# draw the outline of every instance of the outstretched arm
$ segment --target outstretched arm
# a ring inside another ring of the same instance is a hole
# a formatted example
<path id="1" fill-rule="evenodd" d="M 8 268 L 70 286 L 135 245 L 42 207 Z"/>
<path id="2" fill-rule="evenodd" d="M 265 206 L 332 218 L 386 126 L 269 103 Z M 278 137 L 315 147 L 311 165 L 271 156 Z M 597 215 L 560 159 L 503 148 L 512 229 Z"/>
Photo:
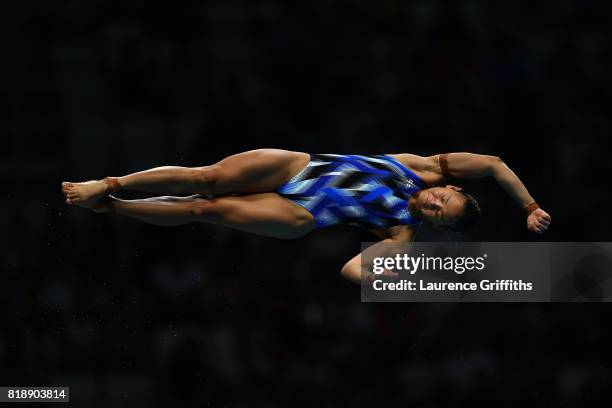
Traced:
<path id="1" fill-rule="evenodd" d="M 546 231 L 550 225 L 551 219 L 550 215 L 540 208 L 516 174 L 497 156 L 492 156 L 469 153 L 450 153 L 438 155 L 437 158 L 441 175 L 457 178 L 480 178 L 490 176 L 494 177 L 504 190 L 528 213 L 527 224 L 528 229 L 540 234 Z"/>
<path id="2" fill-rule="evenodd" d="M 384 251 L 392 251 L 395 249 L 390 245 L 385 245 L 391 243 L 395 243 L 410 242 L 414 241 L 416 234 L 416 229 L 411 226 L 396 226 L 398 227 L 393 227 L 388 230 L 388 237 L 368 249 L 368 251 L 380 251 L 380 256 L 384 256 Z M 359 253 L 344 265 L 341 271 L 342 276 L 351 281 L 360 284 L 362 280 L 362 273 L 371 274 L 371 272 L 362 269 L 362 253 Z M 382 274 L 388 276 L 397 274 L 390 272 L 385 272 Z"/>

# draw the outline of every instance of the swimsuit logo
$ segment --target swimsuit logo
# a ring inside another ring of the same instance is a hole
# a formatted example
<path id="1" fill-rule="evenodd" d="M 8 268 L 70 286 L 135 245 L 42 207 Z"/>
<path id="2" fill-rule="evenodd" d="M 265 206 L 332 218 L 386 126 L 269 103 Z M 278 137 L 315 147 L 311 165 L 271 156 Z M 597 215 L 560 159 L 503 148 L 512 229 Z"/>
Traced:
<path id="1" fill-rule="evenodd" d="M 406 184 L 407 189 L 408 188 L 412 188 L 412 189 L 416 188 L 416 186 L 412 180 L 410 178 Z"/>

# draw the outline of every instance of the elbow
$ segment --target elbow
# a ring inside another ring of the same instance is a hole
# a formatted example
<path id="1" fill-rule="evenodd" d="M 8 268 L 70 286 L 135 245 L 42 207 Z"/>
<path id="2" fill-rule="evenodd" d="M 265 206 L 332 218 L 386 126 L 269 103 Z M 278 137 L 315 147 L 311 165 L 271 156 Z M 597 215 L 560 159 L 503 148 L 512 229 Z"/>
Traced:
<path id="1" fill-rule="evenodd" d="M 504 165 L 504 163 L 502 159 L 498 156 L 489 156 L 489 162 L 487 175 L 494 176 L 497 174 Z"/>
<path id="2" fill-rule="evenodd" d="M 348 280 L 351 280 L 351 275 L 349 266 L 347 264 L 343 266 L 340 272 L 341 276 Z"/>
<path id="3" fill-rule="evenodd" d="M 360 283 L 361 279 L 361 277 L 360 273 L 358 273 L 351 267 L 350 263 L 347 263 L 341 270 L 340 272 L 343 277 L 348 280 L 354 283 Z"/>

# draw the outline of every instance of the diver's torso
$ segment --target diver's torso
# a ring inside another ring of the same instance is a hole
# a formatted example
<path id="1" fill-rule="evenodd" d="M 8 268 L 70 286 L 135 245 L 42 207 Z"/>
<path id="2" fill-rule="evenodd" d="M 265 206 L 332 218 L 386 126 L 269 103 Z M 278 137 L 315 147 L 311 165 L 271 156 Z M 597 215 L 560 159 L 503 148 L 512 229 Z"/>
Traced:
<path id="1" fill-rule="evenodd" d="M 408 211 L 408 201 L 414 193 L 426 187 L 425 183 L 417 174 L 406 167 L 395 158 L 388 155 L 359 155 L 311 154 L 309 164 L 287 183 L 277 189 L 278 194 L 297 203 L 306 209 L 314 216 L 317 227 L 323 227 L 340 224 L 355 225 L 366 229 L 391 227 L 397 225 L 417 225 L 421 221 Z"/>

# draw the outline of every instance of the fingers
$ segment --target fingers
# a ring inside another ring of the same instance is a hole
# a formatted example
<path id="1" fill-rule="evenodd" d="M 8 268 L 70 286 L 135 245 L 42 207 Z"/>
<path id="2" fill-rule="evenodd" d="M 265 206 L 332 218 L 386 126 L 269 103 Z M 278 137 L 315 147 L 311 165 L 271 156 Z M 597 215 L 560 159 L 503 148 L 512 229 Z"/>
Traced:
<path id="1" fill-rule="evenodd" d="M 534 220 L 535 221 L 528 223 L 527 229 L 531 231 L 539 234 L 543 234 L 547 230 L 549 226 L 548 224 L 546 225 L 538 222 Z"/>
<path id="2" fill-rule="evenodd" d="M 538 218 L 539 219 L 544 219 L 550 222 L 551 221 L 551 217 L 548 213 L 541 209 L 539 209 L 534 213 Z"/>
<path id="3" fill-rule="evenodd" d="M 531 228 L 532 231 L 537 233 L 540 234 L 544 233 L 548 228 L 548 226 L 534 224 L 533 228 Z"/>
<path id="4" fill-rule="evenodd" d="M 550 215 L 546 214 L 538 214 L 536 218 L 537 218 L 537 220 L 541 222 L 545 221 L 545 222 L 549 223 L 551 222 L 551 218 Z"/>
<path id="5" fill-rule="evenodd" d="M 545 219 L 549 221 L 551 220 L 551 216 L 545 211 L 541 209 L 538 209 L 536 210 L 530 214 L 530 216 L 534 216 L 540 219 Z"/>
<path id="6" fill-rule="evenodd" d="M 549 227 L 551 223 L 551 216 L 543 210 L 538 209 L 529 216 L 527 220 L 527 228 L 531 231 L 540 234 L 544 233 Z"/>

